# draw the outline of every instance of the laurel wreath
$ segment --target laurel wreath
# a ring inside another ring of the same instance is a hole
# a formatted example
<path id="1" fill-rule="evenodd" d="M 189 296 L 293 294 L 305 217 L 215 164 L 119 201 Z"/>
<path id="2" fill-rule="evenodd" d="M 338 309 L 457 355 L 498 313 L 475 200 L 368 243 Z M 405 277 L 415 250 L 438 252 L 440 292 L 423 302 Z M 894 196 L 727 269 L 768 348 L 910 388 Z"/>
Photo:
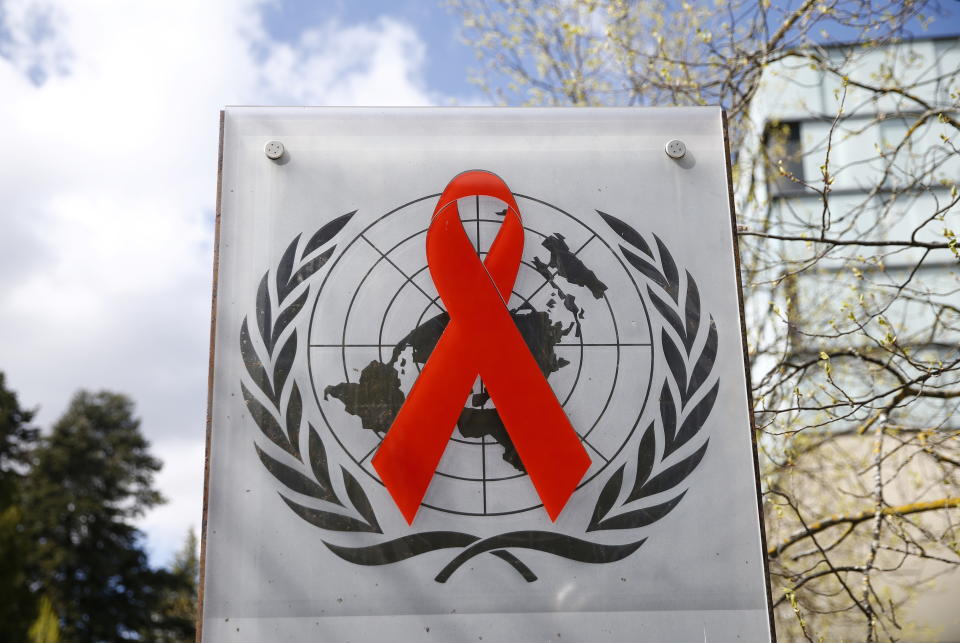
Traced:
<path id="1" fill-rule="evenodd" d="M 676 490 L 704 458 L 709 438 L 691 454 L 671 464 L 672 455 L 700 434 L 717 398 L 719 380 L 701 394 L 710 378 L 717 351 L 717 328 L 711 315 L 705 324 L 701 317 L 699 292 L 694 278 L 685 270 L 682 279 L 673 257 L 660 239 L 653 234 L 656 250 L 634 229 L 616 217 L 596 211 L 625 244 L 618 245 L 625 260 L 646 280 L 648 297 L 664 320 L 659 341 L 668 368 L 659 396 L 659 417 L 650 423 L 642 435 L 632 467 L 622 464 L 603 485 L 584 534 L 638 529 L 656 523 L 674 509 L 687 492 Z M 241 379 L 240 387 L 249 413 L 263 435 L 290 464 L 268 453 L 254 439 L 254 448 L 265 468 L 289 491 L 327 504 L 328 510 L 303 505 L 288 493 L 278 492 L 283 500 L 301 519 L 327 532 L 384 534 L 364 488 L 346 468 L 340 467 L 344 496 L 339 495 L 333 483 L 325 445 L 316 429 L 304 420 L 303 401 L 296 377 L 290 377 L 298 347 L 295 321 L 309 298 L 309 282 L 332 257 L 337 245 L 330 243 L 357 211 L 342 215 L 324 225 L 300 249 L 300 234 L 289 244 L 274 272 L 272 289 L 269 270 L 262 276 L 256 296 L 256 336 L 251 334 L 247 316 L 240 326 L 240 349 L 250 381 L 259 392 L 256 396 Z M 504 533 L 486 538 L 453 531 L 420 532 L 362 547 L 347 547 L 323 540 L 325 547 L 344 560 L 361 565 L 380 565 L 398 562 L 432 551 L 450 548 L 462 549 L 435 577 L 436 582 L 445 583 L 465 562 L 487 552 L 512 566 L 528 583 L 538 580 L 536 574 L 510 550 L 533 549 L 587 564 L 617 562 L 642 547 L 647 538 L 624 544 L 606 544 L 554 532 L 529 530 Z M 670 499 L 648 507 L 647 498 L 674 490 Z M 300 436 L 305 422 L 307 433 L 307 452 L 302 454 Z M 655 427 L 659 421 L 662 444 Z"/>

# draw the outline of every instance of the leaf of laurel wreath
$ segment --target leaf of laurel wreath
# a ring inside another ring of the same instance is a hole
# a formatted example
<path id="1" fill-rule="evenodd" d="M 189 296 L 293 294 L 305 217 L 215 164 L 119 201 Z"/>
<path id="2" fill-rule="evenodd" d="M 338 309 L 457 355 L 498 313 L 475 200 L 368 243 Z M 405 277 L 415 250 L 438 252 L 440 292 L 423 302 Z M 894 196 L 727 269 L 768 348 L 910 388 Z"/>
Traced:
<path id="1" fill-rule="evenodd" d="M 308 298 L 309 286 L 293 299 L 292 294 L 318 272 L 334 254 L 336 244 L 322 251 L 357 211 L 344 214 L 321 227 L 299 251 L 300 234 L 288 246 L 276 268 L 274 293 L 270 292 L 269 270 L 261 279 L 256 300 L 257 341 L 252 337 L 246 316 L 241 324 L 240 347 L 248 375 L 266 404 L 241 381 L 241 390 L 249 412 L 264 436 L 299 466 L 291 466 L 266 453 L 255 440 L 254 447 L 265 468 L 288 490 L 338 507 L 332 511 L 305 506 L 281 492 L 281 499 L 302 519 L 326 531 L 384 534 L 362 485 L 343 467 L 339 468 L 348 505 L 338 494 L 332 482 L 324 442 L 308 421 L 307 454 L 300 452 L 300 432 L 303 422 L 303 401 L 295 378 L 289 378 L 297 351 L 296 328 L 284 338 L 284 332 L 300 314 Z M 656 256 L 647 241 L 629 225 L 613 216 L 596 211 L 629 246 L 620 245 L 620 251 L 629 264 L 647 279 L 647 296 L 666 322 L 659 338 L 668 369 L 659 398 L 660 421 L 664 445 L 659 449 L 654 420 L 646 429 L 639 443 L 632 483 L 625 480 L 627 464 L 622 465 L 603 485 L 585 533 L 638 529 L 662 519 L 680 502 L 687 490 L 658 505 L 633 508 L 638 501 L 676 488 L 694 471 L 706 452 L 708 439 L 693 454 L 665 467 L 671 455 L 698 435 L 715 404 L 719 381 L 696 400 L 711 374 L 717 351 L 717 328 L 711 315 L 702 347 L 693 351 L 702 330 L 699 290 L 692 276 L 685 271 L 685 297 L 681 303 L 681 279 L 674 258 L 655 234 Z M 444 548 L 462 548 L 434 579 L 443 584 L 462 565 L 479 554 L 490 553 L 510 565 L 529 583 L 538 578 L 510 549 L 533 549 L 580 562 L 595 563 L 616 562 L 634 553 L 647 538 L 623 545 L 609 545 L 546 531 L 522 531 L 505 533 L 482 539 L 474 535 L 449 531 L 419 532 L 365 547 L 345 547 L 323 540 L 324 545 L 343 560 L 362 565 L 385 565 Z M 279 313 L 273 318 L 274 302 Z M 617 502 L 628 488 L 624 501 Z"/>

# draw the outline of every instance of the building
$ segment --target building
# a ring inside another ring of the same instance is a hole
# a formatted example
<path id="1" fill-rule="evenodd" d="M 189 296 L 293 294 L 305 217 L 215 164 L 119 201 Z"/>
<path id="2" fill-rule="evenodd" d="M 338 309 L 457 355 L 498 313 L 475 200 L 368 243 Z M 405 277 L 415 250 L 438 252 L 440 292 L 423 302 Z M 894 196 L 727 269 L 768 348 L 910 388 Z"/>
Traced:
<path id="1" fill-rule="evenodd" d="M 933 635 L 960 640 L 960 621 L 947 602 L 937 610 L 937 600 L 960 594 L 960 550 L 956 546 L 958 509 L 902 515 L 901 508 L 960 496 L 960 376 L 956 362 L 960 353 L 960 257 L 955 244 L 960 225 L 957 185 L 960 179 L 960 37 L 942 37 L 883 44 L 836 45 L 801 51 L 770 64 L 764 71 L 739 151 L 736 197 L 740 216 L 744 280 L 747 286 L 755 385 L 759 390 L 758 419 L 767 428 L 762 442 L 774 463 L 766 482 L 790 486 L 809 520 L 884 507 L 878 538 L 865 519 L 841 539 L 845 523 L 821 533 L 826 544 L 842 541 L 833 551 L 857 587 L 877 569 L 897 569 L 874 582 L 889 592 L 890 612 L 916 588 L 922 594 L 905 610 L 918 627 L 905 638 Z M 797 559 L 772 570 L 788 585 L 803 582 L 828 584 L 831 573 L 814 580 Z"/>

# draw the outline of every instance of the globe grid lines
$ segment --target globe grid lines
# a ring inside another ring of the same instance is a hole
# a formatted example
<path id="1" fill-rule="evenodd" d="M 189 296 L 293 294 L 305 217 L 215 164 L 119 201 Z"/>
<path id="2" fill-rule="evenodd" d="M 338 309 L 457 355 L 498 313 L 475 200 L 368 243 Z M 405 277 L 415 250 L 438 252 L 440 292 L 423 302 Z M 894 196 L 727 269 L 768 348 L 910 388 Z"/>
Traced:
<path id="1" fill-rule="evenodd" d="M 404 244 L 428 232 L 426 227 L 404 238 L 385 251 L 376 246 L 363 234 L 359 235 L 380 257 L 367 272 L 359 283 L 346 313 L 340 344 L 334 345 L 342 349 L 341 359 L 345 380 L 349 382 L 350 378 L 345 356 L 345 348 L 362 346 L 346 343 L 346 330 L 356 297 L 363 285 L 381 260 L 385 260 L 403 276 L 404 281 L 397 289 L 388 303 L 381 320 L 377 343 L 361 347 L 377 347 L 379 362 L 384 363 L 383 348 L 394 348 L 395 344 L 385 343 L 383 339 L 384 326 L 391 307 L 407 284 L 411 284 L 429 300 L 416 322 L 415 327 L 419 327 L 431 306 L 435 306 L 442 312 L 447 312 L 439 301 L 439 295 L 431 297 L 413 280 L 429 267 L 424 265 L 411 275 L 407 275 L 396 263 L 389 259 L 390 254 Z M 480 250 L 480 222 L 500 224 L 500 219 L 481 219 L 479 213 L 479 198 L 477 198 L 477 211 L 474 218 L 462 220 L 464 224 L 476 222 L 477 240 L 475 246 L 478 256 L 484 257 L 488 252 Z M 569 391 L 561 404 L 565 406 L 575 391 L 581 375 L 584 343 L 581 335 L 576 344 L 580 349 L 577 373 Z M 515 290 L 511 293 L 523 301 L 519 307 L 525 305 L 560 273 L 554 270 L 549 279 L 544 278 L 542 282 L 530 295 L 524 296 Z M 356 462 L 362 466 L 366 460 L 378 447 L 384 436 L 378 431 L 379 442 L 362 458 Z M 459 438 L 452 435 L 451 440 L 463 444 L 478 444 L 475 438 Z M 471 481 L 480 481 L 480 479 L 461 477 L 437 471 L 440 476 Z M 597 235 L 593 233 L 573 254 L 578 255 Z M 488 480 L 490 481 L 507 480 L 526 475 L 521 473 Z M 526 226 L 526 231 L 545 239 L 547 235 Z M 604 297 L 616 333 L 616 322 L 608 300 Z M 588 446 L 592 449 L 604 460 L 609 460 L 588 441 Z M 619 363 L 619 341 L 608 345 L 617 347 L 617 358 Z M 534 266 L 527 262 L 521 263 L 535 272 Z M 479 443 L 485 447 L 486 443 L 486 436 L 482 436 Z M 608 400 L 612 397 L 613 386 L 617 383 L 615 377 Z M 418 363 L 412 362 L 419 374 L 420 368 Z M 591 427 L 591 431 L 600 420 L 599 416 Z M 580 437 L 585 438 L 589 432 Z M 498 443 L 490 442 L 491 446 Z"/>
<path id="2" fill-rule="evenodd" d="M 345 245 L 325 275 L 313 304 L 310 319 L 311 335 L 319 301 L 330 276 L 339 262 L 361 238 L 377 255 L 377 259 L 358 284 L 351 298 L 344 320 L 340 344 L 325 344 L 309 343 L 309 351 L 318 348 L 339 348 L 345 378 L 349 381 L 346 348 L 375 348 L 382 363 L 384 347 L 392 349 L 396 345 L 383 342 L 384 323 L 394 301 L 409 283 L 429 300 L 420 316 L 420 321 L 432 307 L 445 311 L 438 298 L 427 293 L 414 279 L 428 266 L 423 266 L 411 275 L 389 257 L 402 244 L 426 233 L 426 228 L 409 235 L 384 252 L 365 234 L 388 217 L 418 203 L 440 195 L 433 194 L 406 203 L 378 217 Z M 621 343 L 618 324 L 610 301 L 605 292 L 603 297 L 613 328 L 615 342 L 584 342 L 581 332 L 578 342 L 557 342 L 554 346 L 579 347 L 578 372 L 564 403 L 569 400 L 577 386 L 583 366 L 583 350 L 590 347 L 609 347 L 615 349 L 616 359 L 612 382 L 604 404 L 590 428 L 579 436 L 602 461 L 593 473 L 578 484 L 578 490 L 603 472 L 607 465 L 618 457 L 635 432 L 649 399 L 653 375 L 653 341 Z M 644 396 L 636 416 L 612 455 L 606 456 L 586 439 L 599 424 L 613 399 L 620 370 L 621 351 L 622 347 L 647 347 L 650 359 Z M 350 315 L 362 285 L 380 262 L 390 264 L 403 278 L 382 316 L 377 343 L 346 343 L 346 332 Z M 481 483 L 483 511 L 465 511 L 423 503 L 423 506 L 445 513 L 469 516 L 492 516 L 522 513 L 538 508 L 542 504 L 502 511 L 488 511 L 487 484 L 527 476 L 524 472 L 493 478 L 487 478 L 486 447 L 502 445 L 495 439 L 482 435 L 480 440 L 451 437 L 453 441 L 480 446 L 481 478 L 459 476 L 439 471 L 435 473 L 441 477 Z M 515 197 L 538 203 L 565 216 L 591 234 L 572 254 L 576 255 L 597 238 L 615 259 L 633 287 L 645 319 L 648 339 L 652 340 L 652 328 L 646 303 L 634 278 L 620 257 L 596 231 L 576 217 L 542 200 L 515 193 Z M 364 464 L 376 450 L 384 436 L 377 431 L 377 444 L 358 459 L 334 429 L 323 408 L 313 374 L 313 355 L 308 362 L 312 390 L 326 428 L 352 462 L 378 483 L 383 484 Z M 462 220 L 464 225 L 475 224 L 476 236 L 475 247 L 481 257 L 487 253 L 481 250 L 481 223 L 501 223 L 501 219 L 480 218 L 478 196 L 477 209 L 474 218 Z M 552 270 L 550 278 L 546 278 L 527 296 L 513 292 L 525 305 L 558 276 L 560 270 Z M 548 236 L 524 225 L 525 230 L 544 240 Z M 524 262 L 527 268 L 535 270 L 528 262 Z M 418 370 L 419 364 L 412 362 Z"/>
<path id="3" fill-rule="evenodd" d="M 396 263 L 389 259 L 390 254 L 402 245 L 427 232 L 427 227 L 406 237 L 384 252 L 364 235 L 360 235 L 381 258 L 365 274 L 357 288 L 358 294 L 363 284 L 381 260 L 387 260 L 405 279 L 391 298 L 382 316 L 377 345 L 379 362 L 384 363 L 383 348 L 394 348 L 396 344 L 384 343 L 383 336 L 385 323 L 391 307 L 407 284 L 411 284 L 429 300 L 418 318 L 414 327 L 419 327 L 431 306 L 435 306 L 442 312 L 446 312 L 438 295 L 432 297 L 413 280 L 429 267 L 424 265 L 411 275 L 407 275 Z M 604 454 L 586 439 L 599 422 L 613 394 L 617 379 L 616 372 L 604 407 L 587 432 L 578 435 L 590 448 L 606 462 L 610 461 Z M 575 345 L 580 348 L 576 374 L 569 390 L 560 405 L 565 406 L 576 390 L 582 372 L 584 343 L 582 334 L 578 334 L 579 340 Z M 524 296 L 515 290 L 510 293 L 523 301 L 516 309 L 529 305 L 530 300 L 559 275 L 559 270 L 554 270 L 549 278 L 544 278 L 531 294 Z M 500 224 L 498 219 L 480 219 L 478 196 L 476 216 L 472 219 L 461 219 L 463 224 L 475 222 L 477 234 L 475 248 L 478 256 L 483 257 L 488 253 L 480 250 L 480 222 Z M 470 481 L 495 481 L 511 479 L 524 476 L 522 472 L 514 475 L 488 479 L 471 478 L 453 475 L 437 470 L 437 474 L 449 478 Z M 346 343 L 346 328 L 349 321 L 345 321 L 340 346 L 343 350 L 342 363 L 346 381 L 350 381 L 345 356 L 345 349 L 352 346 Z M 604 300 L 607 305 L 616 339 L 619 335 L 615 317 L 608 299 L 604 294 Z M 362 465 L 379 446 L 385 436 L 378 432 L 379 441 L 366 455 L 356 463 Z M 573 256 L 578 256 L 597 235 L 591 231 L 591 236 L 573 252 Z M 450 440 L 463 444 L 478 444 L 477 438 L 459 438 L 453 435 Z M 619 365 L 621 343 L 617 342 L 600 345 L 617 347 L 617 364 Z M 546 235 L 532 228 L 524 226 L 525 230 L 546 240 Z M 345 320 L 348 320 L 353 308 L 354 298 L 349 306 Z M 522 265 L 536 271 L 535 267 L 528 262 L 522 261 Z M 486 447 L 486 436 L 482 436 L 478 443 Z M 419 375 L 420 367 L 417 362 L 412 362 Z"/>
<path id="4" fill-rule="evenodd" d="M 439 297 L 431 297 L 417 284 L 412 280 L 427 267 L 422 267 L 412 275 L 407 275 L 405 271 L 398 266 L 388 256 L 398 247 L 407 241 L 426 232 L 426 228 L 407 237 L 396 244 L 391 248 L 385 252 L 381 250 L 374 244 L 363 234 L 358 236 L 374 249 L 380 257 L 375 264 L 379 264 L 379 260 L 385 260 L 390 264 L 403 276 L 404 280 L 391 300 L 391 305 L 401 290 L 409 283 L 413 284 L 424 296 L 430 298 L 430 300 L 421 314 L 418 325 L 432 305 L 436 305 L 442 312 L 443 307 L 436 303 Z M 620 347 L 629 344 L 620 344 L 619 341 L 612 343 L 602 343 L 598 345 L 616 347 L 617 367 L 614 374 L 614 381 L 611 385 L 611 388 L 604 405 L 590 429 L 584 434 L 580 436 L 584 441 L 605 463 L 609 462 L 610 458 L 608 458 L 592 444 L 586 438 L 594 429 L 599 422 L 608 407 L 616 385 L 616 380 L 619 370 Z M 515 475 L 496 478 L 487 478 L 485 471 L 486 467 L 485 456 L 486 436 L 482 436 L 480 443 L 481 447 L 482 469 L 481 478 L 472 478 L 459 476 L 439 471 L 435 472 L 443 477 L 473 482 L 479 482 L 483 484 L 485 496 L 487 482 L 495 482 L 501 480 L 507 480 L 519 477 L 523 477 L 525 473 L 519 473 Z M 525 297 L 514 291 L 518 298 L 522 299 L 524 303 L 528 303 L 538 292 L 552 282 L 552 279 L 558 275 L 558 271 L 554 271 L 549 278 L 545 278 L 537 288 L 529 295 Z M 382 341 L 382 335 L 383 323 L 381 323 L 381 330 L 379 340 L 377 344 L 367 344 L 362 346 L 374 346 L 378 348 L 378 354 L 382 362 L 383 355 L 382 348 L 393 348 L 395 344 L 387 344 Z M 370 474 L 362 464 L 376 451 L 380 442 L 371 449 L 359 461 L 353 456 L 349 449 L 345 449 L 354 461 Z M 604 296 L 605 301 L 614 327 L 614 332 L 618 341 L 620 339 L 615 316 L 613 314 L 609 299 Z M 475 222 L 478 228 L 481 222 L 499 223 L 499 220 L 491 219 L 480 219 L 479 212 L 475 218 L 464 220 L 465 224 Z M 598 235 L 591 231 L 591 235 L 574 253 L 575 256 L 587 246 Z M 576 387 L 582 367 L 582 358 L 578 365 L 578 373 L 567 399 L 571 396 Z M 341 343 L 338 347 L 342 348 L 342 355 L 346 355 L 344 348 L 357 345 L 346 344 L 345 331 Z M 530 228 L 525 228 L 526 230 L 535 234 L 542 238 L 546 238 L 546 235 Z M 457 438 L 451 438 L 455 441 L 463 443 L 478 444 L 473 440 L 464 440 Z M 582 357 L 584 343 L 581 336 L 580 341 L 574 344 L 580 348 L 580 353 Z M 346 367 L 345 362 L 345 357 L 343 357 L 345 375 L 349 380 L 349 372 Z M 366 278 L 373 269 L 372 267 L 361 282 L 361 285 Z M 352 311 L 353 304 L 355 301 L 355 296 L 351 301 L 350 310 Z M 527 509 L 521 510 L 522 511 L 535 508 L 540 505 L 534 505 Z M 576 222 L 587 229 L 590 229 L 581 222 Z M 649 343 L 641 343 L 636 345 L 649 346 Z M 433 507 L 445 512 L 446 508 Z M 378 437 L 382 440 L 382 436 L 378 431 Z M 528 262 L 524 264 L 533 269 Z M 386 312 L 385 310 L 384 317 L 381 321 L 385 321 Z M 482 256 L 486 252 L 478 252 Z M 557 344 L 569 346 L 572 344 Z M 491 445 L 497 444 L 494 440 Z M 347 325 L 345 322 L 344 328 L 345 330 Z"/>

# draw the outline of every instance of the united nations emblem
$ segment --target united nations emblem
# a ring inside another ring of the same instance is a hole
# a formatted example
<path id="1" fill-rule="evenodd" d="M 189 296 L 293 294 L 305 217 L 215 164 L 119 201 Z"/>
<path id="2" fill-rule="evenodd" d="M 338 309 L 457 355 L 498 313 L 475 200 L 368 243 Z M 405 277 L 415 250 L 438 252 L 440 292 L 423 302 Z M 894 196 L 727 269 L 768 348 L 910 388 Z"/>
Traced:
<path id="1" fill-rule="evenodd" d="M 276 478 L 279 495 L 296 516 L 317 528 L 318 538 L 334 555 L 357 565 L 392 565 L 437 550 L 453 550 L 434 580 L 445 583 L 463 564 L 486 552 L 509 565 L 530 583 L 538 576 L 522 559 L 524 550 L 536 550 L 584 563 L 612 563 L 635 553 L 654 531 L 648 529 L 680 503 L 709 443 L 704 430 L 720 385 L 712 374 L 718 341 L 713 317 L 702 313 L 697 283 L 655 235 L 643 235 L 612 213 L 571 213 L 542 197 L 512 193 L 499 176 L 474 170 L 455 177 L 444 193 L 421 196 L 384 213 L 349 212 L 328 221 L 308 237 L 296 236 L 259 283 L 254 312 L 241 324 L 240 347 L 246 370 L 239 387 L 258 431 L 253 446 L 264 467 Z M 539 528 L 478 535 L 457 529 L 467 517 L 476 521 L 544 512 L 553 520 L 579 494 L 591 494 L 579 533 Z M 417 530 L 419 511 L 449 517 L 450 530 Z M 411 526 L 402 533 L 381 528 L 383 512 L 399 510 Z M 397 507 L 370 502 L 375 487 L 384 485 Z"/>

